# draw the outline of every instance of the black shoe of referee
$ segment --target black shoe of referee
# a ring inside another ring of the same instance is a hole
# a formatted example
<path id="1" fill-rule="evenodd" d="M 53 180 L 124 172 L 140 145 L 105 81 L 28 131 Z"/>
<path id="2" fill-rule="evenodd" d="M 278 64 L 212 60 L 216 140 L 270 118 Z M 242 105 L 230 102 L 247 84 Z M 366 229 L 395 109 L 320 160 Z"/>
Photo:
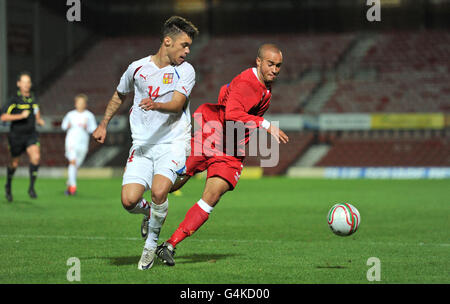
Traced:
<path id="1" fill-rule="evenodd" d="M 37 197 L 37 195 L 34 189 L 35 188 L 29 188 L 28 193 L 31 198 L 36 199 Z"/>
<path id="2" fill-rule="evenodd" d="M 7 184 L 5 186 L 5 195 L 8 202 L 12 202 L 13 200 L 12 194 L 11 191 L 11 186 Z"/>

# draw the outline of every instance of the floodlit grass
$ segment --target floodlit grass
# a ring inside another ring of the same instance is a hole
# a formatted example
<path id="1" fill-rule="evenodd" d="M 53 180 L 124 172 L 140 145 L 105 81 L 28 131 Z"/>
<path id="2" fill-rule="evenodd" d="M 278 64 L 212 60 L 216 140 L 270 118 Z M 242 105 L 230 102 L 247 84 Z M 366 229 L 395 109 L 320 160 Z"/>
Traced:
<path id="1" fill-rule="evenodd" d="M 28 180 L 16 178 L 13 183 L 14 203 L 7 203 L 1 191 L 0 203 L 0 283 L 67 283 L 66 274 L 70 267 L 66 263 L 70 257 L 78 257 L 81 263 L 81 283 L 367 283 L 368 257 L 378 257 L 381 262 L 381 283 L 450 283 L 450 220 L 450 180 L 310 180 L 279 177 L 240 181 L 235 191 L 226 194 L 211 215 L 208 222 L 195 234 L 178 245 L 175 267 L 167 267 L 158 261 L 149 271 L 138 271 L 137 266 L 144 242 L 140 237 L 141 216 L 129 214 L 122 207 L 120 201 L 121 179 L 79 180 L 77 197 L 64 197 L 65 181 L 61 179 L 38 179 L 36 188 L 39 198 L 31 200 L 26 192 Z M 182 196 L 169 196 L 169 214 L 162 230 L 160 241 L 166 240 L 182 220 L 186 212 L 200 197 L 205 182 L 200 179 L 193 179 L 184 187 Z M 327 210 L 336 202 L 350 202 L 361 212 L 361 225 L 354 235 L 345 238 L 333 235 L 326 222 Z"/>

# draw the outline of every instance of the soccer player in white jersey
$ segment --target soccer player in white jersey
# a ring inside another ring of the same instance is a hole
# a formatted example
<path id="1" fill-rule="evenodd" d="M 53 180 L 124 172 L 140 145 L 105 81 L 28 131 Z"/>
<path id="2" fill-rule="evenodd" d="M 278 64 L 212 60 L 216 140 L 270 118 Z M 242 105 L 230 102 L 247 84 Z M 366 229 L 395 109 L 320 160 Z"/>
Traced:
<path id="1" fill-rule="evenodd" d="M 66 195 L 75 195 L 76 191 L 76 185 L 77 170 L 82 164 L 88 151 L 89 141 L 89 134 L 93 132 L 97 127 L 95 117 L 91 112 L 86 109 L 88 98 L 85 94 L 79 94 L 74 97 L 75 106 L 75 110 L 70 111 L 64 116 L 61 127 L 65 131 L 67 131 L 65 142 L 65 155 L 69 162 L 68 169 L 68 177 Z"/>
<path id="2" fill-rule="evenodd" d="M 195 83 L 195 70 L 185 59 L 189 53 L 192 41 L 198 33 L 197 29 L 192 23 L 181 17 L 172 16 L 164 24 L 162 32 L 160 48 L 156 54 L 132 62 L 121 78 L 116 91 L 109 102 L 102 121 L 92 135 L 98 142 L 103 143 L 106 136 L 108 123 L 124 101 L 125 95 L 134 91 L 134 97 L 133 104 L 130 110 L 130 124 L 132 139 L 132 143 L 123 178 L 121 198 L 123 207 L 131 213 L 144 215 L 142 235 L 146 239 L 141 258 L 138 264 L 138 269 L 142 270 L 149 269 L 153 264 L 160 231 L 168 211 L 168 204 L 167 195 L 177 177 L 177 173 L 184 169 L 186 159 L 190 152 L 191 123 L 188 98 Z M 144 192 L 151 189 L 151 203 L 147 202 L 143 197 Z"/>

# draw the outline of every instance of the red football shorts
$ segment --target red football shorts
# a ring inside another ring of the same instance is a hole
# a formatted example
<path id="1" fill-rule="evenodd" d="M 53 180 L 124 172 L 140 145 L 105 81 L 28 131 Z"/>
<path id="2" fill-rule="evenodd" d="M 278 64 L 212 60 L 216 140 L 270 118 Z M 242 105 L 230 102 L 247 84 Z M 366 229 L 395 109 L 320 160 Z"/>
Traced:
<path id="1" fill-rule="evenodd" d="M 186 175 L 192 176 L 197 173 L 207 170 L 207 178 L 214 177 L 220 177 L 228 182 L 233 190 L 237 184 L 243 168 L 243 157 L 236 157 L 224 154 L 219 154 L 214 152 L 214 143 L 223 142 L 222 136 L 214 136 L 214 132 L 206 133 L 202 128 L 198 128 L 191 139 L 191 153 L 186 162 Z M 224 107 L 217 104 L 203 104 L 194 113 L 194 119 L 198 126 L 203 126 L 206 122 L 216 121 L 218 126 L 224 122 Z M 213 144 L 204 145 L 205 141 L 210 141 L 213 137 Z M 212 149 L 203 149 L 212 146 Z M 220 134 L 221 130 L 220 131 L 215 134 Z"/>
<path id="2" fill-rule="evenodd" d="M 232 191 L 236 186 L 240 177 L 243 167 L 242 161 L 234 157 L 230 156 L 216 156 L 208 157 L 204 155 L 198 156 L 190 155 L 186 162 L 186 175 L 192 176 L 197 173 L 202 171 L 207 170 L 207 178 L 215 177 L 219 177 L 225 180 L 230 184 Z"/>

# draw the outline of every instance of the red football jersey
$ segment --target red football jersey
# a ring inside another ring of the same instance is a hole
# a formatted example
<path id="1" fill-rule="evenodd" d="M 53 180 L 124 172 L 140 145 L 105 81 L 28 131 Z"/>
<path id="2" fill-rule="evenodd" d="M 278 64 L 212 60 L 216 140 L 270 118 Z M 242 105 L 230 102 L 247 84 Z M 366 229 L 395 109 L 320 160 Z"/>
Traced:
<path id="1" fill-rule="evenodd" d="M 262 117 L 269 107 L 271 96 L 271 89 L 267 87 L 258 80 L 257 75 L 256 68 L 249 68 L 237 76 L 228 84 L 223 86 L 220 91 L 218 100 L 218 104 L 225 106 L 225 120 L 241 121 L 250 126 L 254 121 L 255 127 L 259 127 L 264 119 Z"/>
<path id="2" fill-rule="evenodd" d="M 256 68 L 249 68 L 241 73 L 233 79 L 231 83 L 223 86 L 220 91 L 217 104 L 207 103 L 201 105 L 194 113 L 194 119 L 199 126 L 203 126 L 209 122 L 215 121 L 220 124 L 218 131 L 217 126 L 212 130 L 208 131 L 202 127 L 195 132 L 193 137 L 191 150 L 195 153 L 206 148 L 203 144 L 206 140 L 209 142 L 214 142 L 213 148 L 209 149 L 208 155 L 215 154 L 216 149 L 228 155 L 243 159 L 245 156 L 245 150 L 244 146 L 248 143 L 251 134 L 264 120 L 263 115 L 269 107 L 271 95 L 271 89 L 267 87 L 259 81 L 256 75 Z M 226 134 L 226 121 L 242 122 L 246 125 L 244 137 L 240 140 L 236 134 Z M 231 148 L 227 145 L 233 143 Z M 197 141 L 198 147 L 194 146 Z"/>

